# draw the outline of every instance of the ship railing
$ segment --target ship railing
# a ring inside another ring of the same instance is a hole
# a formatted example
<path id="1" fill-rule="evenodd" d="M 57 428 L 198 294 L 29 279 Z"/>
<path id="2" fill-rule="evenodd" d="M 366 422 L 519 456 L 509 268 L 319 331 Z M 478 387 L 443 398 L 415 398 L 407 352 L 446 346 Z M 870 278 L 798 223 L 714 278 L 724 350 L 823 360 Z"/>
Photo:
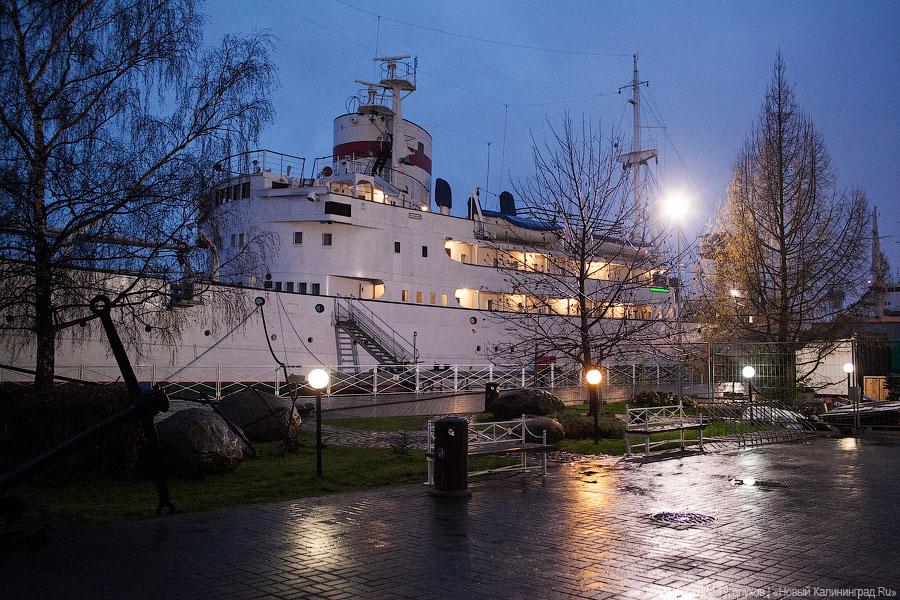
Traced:
<path id="1" fill-rule="evenodd" d="M 335 396 L 401 394 L 483 394 L 486 383 L 497 382 L 503 390 L 530 388 L 548 389 L 583 388 L 580 370 L 551 364 L 535 369 L 533 364 L 526 366 L 502 366 L 487 364 L 434 365 L 412 364 L 375 364 L 358 366 L 358 372 L 348 374 L 341 365 L 288 365 L 290 381 L 285 381 L 282 368 L 276 365 L 249 366 L 221 365 L 177 367 L 158 365 L 144 365 L 133 368 L 141 384 L 160 385 L 173 400 L 222 399 L 249 389 L 286 397 L 290 395 L 296 382 L 300 384 L 299 396 L 310 396 L 311 392 L 302 385 L 307 374 L 315 368 L 325 368 L 332 377 L 324 395 Z M 115 365 L 95 366 L 84 365 L 70 366 L 60 365 L 55 373 L 75 380 L 101 384 L 112 384 L 121 382 L 121 375 Z M 29 385 L 33 380 L 33 375 L 0 367 L 0 383 Z"/>
<path id="2" fill-rule="evenodd" d="M 283 177 L 294 177 L 302 180 L 304 175 L 306 162 L 305 158 L 265 149 L 258 149 L 235 154 L 218 161 L 214 166 L 214 170 L 220 173 L 225 177 L 245 176 L 260 173 L 270 173 Z"/>
<path id="3" fill-rule="evenodd" d="M 339 296 L 335 298 L 334 305 L 333 321 L 338 322 L 348 321 L 354 323 L 368 336 L 399 362 L 418 362 L 418 352 L 414 345 L 388 324 L 370 309 L 348 297 Z"/>

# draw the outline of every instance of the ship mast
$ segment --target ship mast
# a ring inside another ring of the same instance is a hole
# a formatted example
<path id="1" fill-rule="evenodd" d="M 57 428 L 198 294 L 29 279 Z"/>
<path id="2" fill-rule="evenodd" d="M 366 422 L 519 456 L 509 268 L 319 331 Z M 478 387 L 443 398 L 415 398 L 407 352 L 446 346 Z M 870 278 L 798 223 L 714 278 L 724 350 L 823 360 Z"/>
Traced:
<path id="1" fill-rule="evenodd" d="M 631 84 L 620 87 L 620 92 L 624 89 L 631 88 L 632 97 L 629 101 L 632 105 L 633 128 L 632 147 L 630 152 L 620 155 L 618 159 L 626 169 L 631 168 L 633 175 L 633 190 L 635 207 L 639 212 L 639 218 L 640 222 L 646 222 L 648 216 L 645 203 L 641 199 L 642 186 L 641 171 L 641 166 L 645 164 L 650 160 L 657 157 L 657 149 L 643 149 L 641 139 L 640 86 L 649 82 L 640 80 L 638 68 L 638 56 L 635 52 L 633 56 L 633 75 Z"/>
<path id="2" fill-rule="evenodd" d="M 640 103 L 640 83 L 638 69 L 638 57 L 636 53 L 633 56 L 632 101 L 631 99 L 633 118 L 633 130 L 632 149 L 631 154 L 639 156 L 641 149 Z M 640 206 L 641 176 L 640 169 L 642 161 L 638 160 L 634 164 L 634 188 L 635 206 Z"/>

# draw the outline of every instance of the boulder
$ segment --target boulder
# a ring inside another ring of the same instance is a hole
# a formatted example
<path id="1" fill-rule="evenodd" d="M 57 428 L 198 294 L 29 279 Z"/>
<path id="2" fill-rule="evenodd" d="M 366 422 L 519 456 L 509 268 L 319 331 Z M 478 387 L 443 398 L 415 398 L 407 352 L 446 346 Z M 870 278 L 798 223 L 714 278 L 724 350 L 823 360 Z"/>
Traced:
<path id="1" fill-rule="evenodd" d="M 554 418 L 538 416 L 526 419 L 526 430 L 527 428 L 526 442 L 533 443 L 542 441 L 542 433 L 546 430 L 546 440 L 548 444 L 554 444 L 564 438 L 566 433 L 562 424 Z"/>
<path id="2" fill-rule="evenodd" d="M 501 393 L 499 397 L 492 404 L 490 411 L 498 420 L 508 420 L 518 418 L 524 414 L 538 416 L 554 415 L 563 410 L 564 406 L 562 402 L 552 394 L 543 390 L 533 389 L 521 389 Z"/>
<path id="3" fill-rule="evenodd" d="M 291 409 L 292 402 L 290 398 L 278 397 L 272 394 L 248 388 L 226 397 L 217 404 L 217 408 L 221 415 L 240 428 L 249 440 L 262 442 L 284 440 L 288 413 Z M 299 412 L 295 408 L 291 422 L 290 435 L 293 440 L 300 433 L 301 419 Z M 299 408 L 301 403 L 297 402 Z"/>
<path id="4" fill-rule="evenodd" d="M 234 471 L 243 459 L 243 443 L 219 415 L 212 411 L 200 408 L 189 408 L 175 413 L 157 423 L 157 427 L 163 452 L 166 469 L 173 474 L 193 476 Z"/>

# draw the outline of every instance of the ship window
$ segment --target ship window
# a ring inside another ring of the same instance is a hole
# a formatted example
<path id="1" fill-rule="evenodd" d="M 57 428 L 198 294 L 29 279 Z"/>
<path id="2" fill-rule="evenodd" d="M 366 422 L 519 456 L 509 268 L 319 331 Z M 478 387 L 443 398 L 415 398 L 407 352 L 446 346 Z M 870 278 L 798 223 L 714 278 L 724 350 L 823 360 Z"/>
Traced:
<path id="1" fill-rule="evenodd" d="M 272 287 L 272 281 L 268 280 L 267 279 L 264 283 L 264 288 L 267 289 L 271 289 Z"/>
<path id="2" fill-rule="evenodd" d="M 245 242 L 245 238 L 244 233 L 240 233 L 238 236 L 238 242 L 239 246 L 243 247 Z"/>
<path id="3" fill-rule="evenodd" d="M 237 234 L 232 234 L 231 237 L 231 245 L 232 247 L 236 246 L 237 236 Z"/>
<path id="4" fill-rule="evenodd" d="M 241 192 L 242 199 L 249 199 L 250 197 L 250 183 L 249 181 L 242 183 L 242 194 Z"/>
<path id="5" fill-rule="evenodd" d="M 347 217 L 351 217 L 351 205 L 348 204 L 330 201 L 326 201 L 324 207 L 324 213 Z"/>
<path id="6" fill-rule="evenodd" d="M 322 245 L 325 246 L 332 246 L 332 234 L 330 233 L 323 233 L 322 236 Z"/>
<path id="7" fill-rule="evenodd" d="M 431 291 L 429 300 L 432 305 L 436 304 L 436 293 L 432 292 Z"/>
<path id="8" fill-rule="evenodd" d="M 416 294 L 416 302 L 421 304 L 423 301 L 423 292 L 421 291 L 417 291 Z"/>
<path id="9" fill-rule="evenodd" d="M 307 283 L 305 282 L 298 282 L 298 292 L 301 294 L 307 294 Z"/>
<path id="10" fill-rule="evenodd" d="M 232 196 L 234 200 L 240 200 L 241 188 L 239 184 L 235 184 L 232 188 Z"/>
<path id="11" fill-rule="evenodd" d="M 447 306 L 448 304 L 448 295 L 446 294 L 441 294 L 441 303 L 443 306 Z"/>
<path id="12" fill-rule="evenodd" d="M 394 252 L 396 253 L 400 253 L 400 243 L 399 241 L 395 241 L 394 244 Z"/>
<path id="13" fill-rule="evenodd" d="M 409 298 L 409 295 L 408 290 L 402 290 L 401 293 L 401 299 L 403 302 L 407 302 Z"/>
<path id="14" fill-rule="evenodd" d="M 231 186 L 223 188 L 223 201 L 227 202 L 231 200 Z"/>
<path id="15" fill-rule="evenodd" d="M 311 286 L 311 294 L 314 295 L 319 295 L 320 293 L 320 284 L 318 283 L 312 283 Z"/>
<path id="16" fill-rule="evenodd" d="M 293 292 L 294 290 L 294 282 L 286 282 L 286 291 L 289 292 Z"/>
<path id="17" fill-rule="evenodd" d="M 282 282 L 280 281 L 276 281 L 275 284 L 275 290 L 277 291 L 281 291 L 282 289 Z"/>
<path id="18" fill-rule="evenodd" d="M 427 258 L 428 256 L 428 247 L 426 246 L 422 246 L 422 257 Z"/>
<path id="19" fill-rule="evenodd" d="M 303 235 L 302 231 L 295 231 L 293 235 L 294 237 L 294 244 L 302 244 L 303 239 Z"/>

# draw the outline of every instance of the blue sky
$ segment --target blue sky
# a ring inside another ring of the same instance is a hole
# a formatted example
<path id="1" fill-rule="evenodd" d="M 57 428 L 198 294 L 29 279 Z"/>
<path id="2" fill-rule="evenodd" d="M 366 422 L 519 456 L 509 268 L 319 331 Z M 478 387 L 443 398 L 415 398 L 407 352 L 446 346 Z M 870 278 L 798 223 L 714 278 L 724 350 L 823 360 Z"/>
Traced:
<path id="1" fill-rule="evenodd" d="M 724 197 L 732 160 L 759 112 L 777 50 L 782 50 L 801 108 L 810 114 L 826 138 L 841 185 L 859 186 L 879 209 L 881 235 L 893 235 L 900 223 L 900 171 L 897 167 L 900 127 L 900 2 L 612 2 L 512 0 L 450 2 L 365 0 L 221 0 L 208 3 L 207 40 L 210 44 L 226 33 L 266 30 L 274 36 L 280 84 L 274 95 L 277 118 L 262 136 L 261 146 L 310 158 L 331 153 L 332 119 L 345 111 L 346 100 L 358 90 L 354 80 L 373 78 L 376 31 L 380 53 L 415 54 L 419 59 L 418 91 L 405 102 L 405 116 L 426 128 L 434 137 L 433 176 L 446 178 L 453 188 L 455 212 L 462 210 L 470 187 L 486 184 L 487 142 L 492 142 L 489 190 L 496 193 L 531 170 L 530 135 L 543 140 L 551 123 L 558 124 L 565 112 L 599 121 L 604 128 L 631 128 L 625 95 L 611 94 L 631 80 L 631 53 L 639 53 L 641 78 L 650 81 L 648 99 L 667 129 L 645 129 L 644 140 L 660 149 L 660 177 L 664 188 L 684 190 L 697 201 L 689 226 L 699 232 L 714 215 L 715 204 Z M 561 51 L 539 51 L 482 42 L 398 23 L 388 18 L 476 37 Z M 900 267 L 900 236 L 882 240 L 894 268 Z M 647 110 L 645 125 L 658 125 Z"/>

